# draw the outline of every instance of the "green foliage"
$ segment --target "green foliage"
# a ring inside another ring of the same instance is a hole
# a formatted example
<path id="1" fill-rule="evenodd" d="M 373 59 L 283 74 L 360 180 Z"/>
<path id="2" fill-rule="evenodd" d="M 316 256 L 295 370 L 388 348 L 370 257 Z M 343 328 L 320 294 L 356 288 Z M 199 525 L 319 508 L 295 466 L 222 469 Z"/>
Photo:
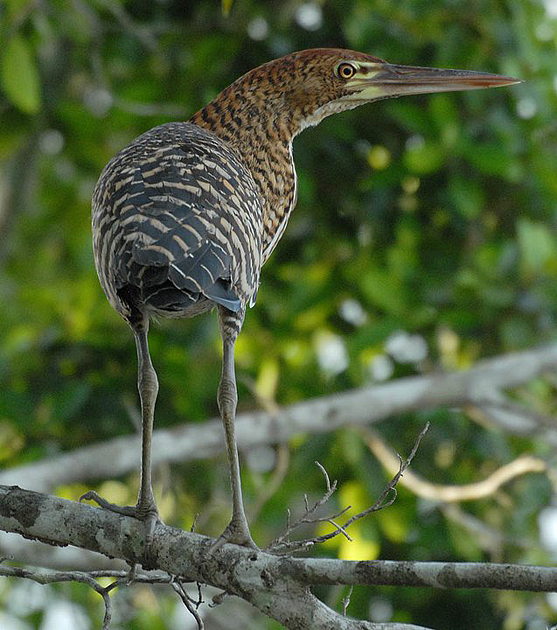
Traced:
<path id="1" fill-rule="evenodd" d="M 6 95 L 12 103 L 28 114 L 37 114 L 41 105 L 39 77 L 37 68 L 28 42 L 16 33 L 10 38 L 6 47 L 3 52 L 0 69 L 2 86 Z"/>
<path id="2" fill-rule="evenodd" d="M 555 60 L 556 22 L 542 4 L 503 0 L 416 2 L 412 0 L 329 0 L 317 3 L 207 2 L 94 0 L 90 2 L 9 0 L 0 7 L 0 385 L 0 466 L 16 466 L 134 431 L 136 360 L 131 333 L 106 302 L 95 275 L 90 244 L 90 195 L 103 165 L 128 141 L 158 123 L 187 118 L 244 71 L 281 54 L 314 46 L 337 46 L 363 50 L 397 63 L 494 71 L 524 78 L 524 84 L 505 89 L 389 100 L 329 118 L 294 141 L 294 152 L 299 178 L 299 202 L 283 240 L 264 269 L 256 308 L 250 310 L 237 346 L 240 410 L 256 409 L 262 396 L 284 404 L 399 376 L 467 368 L 479 359 L 556 340 L 557 250 L 555 231 L 557 187 Z M 509 484 L 498 496 L 461 506 L 472 518 L 505 535 L 497 550 L 464 524 L 448 520 L 438 508 L 402 489 L 394 507 L 360 524 L 352 550 L 345 539 L 316 550 L 316 554 L 400 559 L 491 560 L 550 563 L 554 559 L 537 543 L 539 511 L 551 501 L 551 488 L 543 476 L 529 475 Z M 427 419 L 433 424 L 413 464 L 414 472 L 439 485 L 473 483 L 526 451 L 548 456 L 548 445 L 480 426 L 459 410 L 440 410 L 391 419 L 378 427 L 388 444 L 406 455 Z M 318 498 L 324 482 L 313 462 L 318 459 L 340 483 L 335 505 L 374 502 L 388 478 L 359 435 L 347 428 L 330 435 L 296 437 L 288 447 L 289 464 L 284 481 L 254 522 L 254 536 L 263 545 L 282 530 L 287 508 L 300 511 L 303 493 Z M 208 315 L 191 320 L 154 323 L 150 343 L 161 385 L 156 415 L 157 428 L 214 418 L 220 356 L 215 317 Z M 361 588 L 355 590 L 348 613 L 371 617 L 378 594 L 392 603 L 394 619 L 446 628 L 484 627 L 526 628 L 529 622 L 555 624 L 555 614 L 543 597 Z M 228 518 L 228 485 L 224 456 L 215 461 L 189 463 L 159 472 L 157 486 L 168 522 L 186 528 L 200 511 L 202 532 L 217 534 Z M 123 628 L 164 627 L 171 602 L 139 597 Z M 554 381 L 540 379 L 513 394 L 541 413 L 555 414 Z M 246 503 L 252 507 L 273 473 L 245 467 Z M 402 359 L 392 348 L 400 330 L 427 352 L 418 359 Z M 95 596 L 52 591 L 83 606 L 99 625 Z M 133 498 L 138 476 L 132 475 L 102 489 Z M 39 628 L 44 615 L 38 608 L 26 618 L 30 626 Z M 64 496 L 77 499 L 83 487 L 60 488 Z"/>

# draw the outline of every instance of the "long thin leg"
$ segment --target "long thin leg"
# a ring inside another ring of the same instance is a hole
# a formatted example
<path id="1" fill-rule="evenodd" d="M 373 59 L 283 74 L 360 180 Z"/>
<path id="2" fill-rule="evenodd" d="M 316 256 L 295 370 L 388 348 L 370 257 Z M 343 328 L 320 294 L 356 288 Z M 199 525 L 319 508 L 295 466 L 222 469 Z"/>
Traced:
<path id="1" fill-rule="evenodd" d="M 241 545 L 257 548 L 251 536 L 244 509 L 241 485 L 240 467 L 235 432 L 235 417 L 238 397 L 236 383 L 234 361 L 234 345 L 243 320 L 244 312 L 237 314 L 219 306 L 219 320 L 223 342 L 223 352 L 222 371 L 217 400 L 220 413 L 224 428 L 231 482 L 232 498 L 232 517 L 229 524 L 214 545 L 213 549 L 220 547 L 225 542 L 231 542 Z"/>
<path id="2" fill-rule="evenodd" d="M 141 479 L 137 507 L 140 513 L 145 514 L 147 519 L 151 514 L 156 518 L 158 514 L 153 492 L 151 472 L 152 466 L 151 460 L 152 438 L 155 404 L 158 392 L 158 379 L 150 358 L 147 335 L 149 330 L 146 328 L 134 331 L 138 360 L 138 388 L 141 402 L 142 420 L 142 446 Z"/>
<path id="3" fill-rule="evenodd" d="M 138 359 L 138 388 L 141 402 L 142 422 L 142 449 L 140 489 L 136 506 L 118 506 L 107 501 L 93 491 L 86 492 L 81 498 L 95 501 L 100 507 L 122 514 L 139 518 L 145 521 L 146 531 L 146 544 L 150 544 L 155 526 L 158 519 L 158 512 L 152 488 L 151 467 L 151 451 L 155 404 L 158 391 L 158 381 L 156 373 L 152 364 L 148 347 L 148 324 L 144 324 L 141 328 L 133 329 Z"/>

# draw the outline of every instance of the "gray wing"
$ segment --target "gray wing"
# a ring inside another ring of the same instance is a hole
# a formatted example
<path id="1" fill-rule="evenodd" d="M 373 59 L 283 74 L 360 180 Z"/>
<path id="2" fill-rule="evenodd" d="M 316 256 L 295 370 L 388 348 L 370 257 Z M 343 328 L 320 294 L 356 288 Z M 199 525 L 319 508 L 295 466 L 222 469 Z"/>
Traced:
<path id="1" fill-rule="evenodd" d="M 187 123 L 173 123 L 158 127 L 137 139 L 111 162 L 101 177 L 105 179 L 104 189 L 94 196 L 103 211 L 110 205 L 111 226 L 104 225 L 105 238 L 112 231 L 113 248 L 104 246 L 106 252 L 112 252 L 110 268 L 103 268 L 103 255 L 96 256 L 101 284 L 120 312 L 130 307 L 170 314 L 186 315 L 201 301 L 209 300 L 237 312 L 256 295 L 261 261 L 261 202 L 251 174 L 229 147 L 217 137 L 195 125 Z M 99 241 L 96 253 L 104 249 Z"/>

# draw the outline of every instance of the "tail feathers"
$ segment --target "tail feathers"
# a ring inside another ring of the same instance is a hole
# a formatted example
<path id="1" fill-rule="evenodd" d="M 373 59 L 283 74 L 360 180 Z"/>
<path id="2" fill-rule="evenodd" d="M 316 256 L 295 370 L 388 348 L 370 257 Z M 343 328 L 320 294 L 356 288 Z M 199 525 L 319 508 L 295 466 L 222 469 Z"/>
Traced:
<path id="1" fill-rule="evenodd" d="M 218 279 L 213 285 L 203 290 L 203 294 L 214 302 L 234 312 L 238 312 L 242 307 L 242 303 L 240 299 L 226 281 L 222 279 Z"/>

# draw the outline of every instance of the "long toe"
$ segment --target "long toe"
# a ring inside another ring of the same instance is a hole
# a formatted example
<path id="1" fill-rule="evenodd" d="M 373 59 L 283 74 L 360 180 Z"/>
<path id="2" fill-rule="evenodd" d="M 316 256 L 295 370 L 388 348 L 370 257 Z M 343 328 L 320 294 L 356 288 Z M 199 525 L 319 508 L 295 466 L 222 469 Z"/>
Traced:
<path id="1" fill-rule="evenodd" d="M 155 521 L 159 520 L 157 507 L 154 501 L 145 504 L 139 503 L 135 506 L 122 506 L 109 502 L 101 496 L 95 491 L 88 491 L 80 497 L 79 502 L 89 500 L 94 502 L 103 509 L 127 516 L 146 521 Z"/>
<path id="2" fill-rule="evenodd" d="M 94 491 L 88 491 L 80 497 L 79 502 L 89 500 L 94 502 L 103 509 L 117 513 L 122 515 L 129 516 L 143 520 L 145 517 L 139 510 L 137 506 L 122 506 L 109 502 Z"/>

